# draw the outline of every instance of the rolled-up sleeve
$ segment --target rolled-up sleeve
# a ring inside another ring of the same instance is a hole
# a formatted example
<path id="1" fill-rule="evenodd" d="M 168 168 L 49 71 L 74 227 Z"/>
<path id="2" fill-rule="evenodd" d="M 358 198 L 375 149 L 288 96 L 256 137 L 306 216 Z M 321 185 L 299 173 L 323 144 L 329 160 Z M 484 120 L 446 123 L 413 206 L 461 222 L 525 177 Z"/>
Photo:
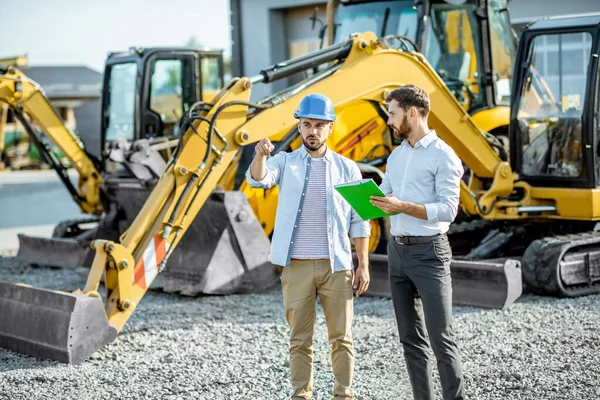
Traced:
<path id="1" fill-rule="evenodd" d="M 283 167 L 285 163 L 285 152 L 280 152 L 273 156 L 267 159 L 266 166 L 266 172 L 265 176 L 258 180 L 255 180 L 251 175 L 251 170 L 249 166 L 245 174 L 247 183 L 254 188 L 262 188 L 267 189 L 272 187 L 278 184 Z"/>
<path id="2" fill-rule="evenodd" d="M 350 237 L 353 238 L 370 237 L 371 233 L 371 225 L 368 220 L 364 221 L 352 207 L 351 213 L 351 217 L 349 233 Z M 362 175 L 358 166 L 354 163 L 351 173 L 351 180 L 354 181 L 362 179 Z"/>
<path id="3" fill-rule="evenodd" d="M 427 216 L 427 221 L 432 223 L 443 222 L 453 223 L 458 211 L 460 192 L 460 181 L 464 172 L 463 166 L 461 160 L 452 152 L 448 151 L 444 151 L 438 159 L 435 178 L 436 196 L 436 202 L 425 204 Z"/>

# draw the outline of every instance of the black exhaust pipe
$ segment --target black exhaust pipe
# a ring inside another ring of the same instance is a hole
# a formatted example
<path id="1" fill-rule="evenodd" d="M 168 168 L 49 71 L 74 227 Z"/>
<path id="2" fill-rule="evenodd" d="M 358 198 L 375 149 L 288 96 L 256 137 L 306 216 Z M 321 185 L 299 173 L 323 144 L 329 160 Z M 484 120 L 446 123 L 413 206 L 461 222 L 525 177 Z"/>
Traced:
<path id="1" fill-rule="evenodd" d="M 335 45 L 303 55 L 293 59 L 282 62 L 262 70 L 255 76 L 250 78 L 252 83 L 270 83 L 280 79 L 288 77 L 296 73 L 307 70 L 328 62 L 345 59 L 349 54 L 354 42 L 351 39 L 343 43 Z"/>

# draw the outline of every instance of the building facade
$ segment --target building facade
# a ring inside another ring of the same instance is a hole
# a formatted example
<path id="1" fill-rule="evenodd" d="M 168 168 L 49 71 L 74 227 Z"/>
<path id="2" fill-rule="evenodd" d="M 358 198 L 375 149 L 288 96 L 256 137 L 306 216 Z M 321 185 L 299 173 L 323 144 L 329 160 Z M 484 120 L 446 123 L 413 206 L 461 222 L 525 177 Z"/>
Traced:
<path id="1" fill-rule="evenodd" d="M 316 13 L 319 21 L 326 23 L 326 1 L 296 0 L 230 0 L 232 31 L 232 72 L 234 76 L 246 75 L 251 76 L 257 74 L 261 69 L 319 48 L 318 34 L 321 23 L 317 21 L 314 25 L 310 18 L 317 8 Z M 529 23 L 538 18 L 598 12 L 598 5 L 596 1 L 586 0 L 545 0 L 541 1 L 527 0 L 510 0 L 509 10 L 513 26 L 517 32 Z M 269 84 L 256 86 L 252 95 L 252 100 L 257 100 L 283 89 L 301 78 L 293 77 Z M 575 38 L 567 47 L 569 56 L 576 56 L 586 48 L 587 38 Z M 555 66 L 553 55 L 549 55 L 546 64 L 548 70 L 542 75 L 549 75 L 551 80 L 552 70 Z"/>

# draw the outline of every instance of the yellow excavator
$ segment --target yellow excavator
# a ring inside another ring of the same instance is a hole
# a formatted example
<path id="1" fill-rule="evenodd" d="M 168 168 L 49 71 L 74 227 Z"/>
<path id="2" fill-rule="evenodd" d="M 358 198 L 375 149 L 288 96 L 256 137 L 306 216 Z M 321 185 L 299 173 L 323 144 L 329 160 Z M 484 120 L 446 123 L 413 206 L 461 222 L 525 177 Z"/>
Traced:
<path id="1" fill-rule="evenodd" d="M 219 88 L 206 78 L 220 76 L 204 66 L 211 65 L 214 72 L 222 62 L 217 54 L 202 53 L 202 82 L 193 74 L 196 53 L 183 49 L 132 49 L 128 52 L 111 54 L 106 63 L 102 116 L 102 143 L 115 148 L 106 150 L 107 157 L 102 161 L 108 171 L 115 172 L 114 160 L 120 160 L 119 167 L 126 166 L 141 181 L 136 184 L 110 179 L 105 182 L 105 193 L 113 207 L 108 207 L 111 218 L 104 219 L 94 232 L 82 227 L 91 223 L 89 218 L 61 222 L 56 228 L 53 241 L 21 236 L 19 258 L 56 265 L 90 264 L 92 255 L 88 243 L 93 237 L 116 238 L 124 231 L 139 209 L 150 188 L 143 176 L 149 170 L 157 177 L 165 167 L 158 157 L 146 157 L 142 166 L 139 159 L 145 147 L 127 156 L 120 140 L 117 146 L 108 145 L 119 139 L 130 141 L 145 138 L 159 139 L 176 136 L 178 115 L 192 104 L 198 90 L 205 98 Z M 498 138 L 506 137 L 508 114 L 506 102 L 496 102 L 495 98 L 507 98 L 497 94 L 497 80 L 488 79 L 496 71 L 491 66 L 502 65 L 504 70 L 510 69 L 514 54 L 514 44 L 510 39 L 510 26 L 504 0 L 497 0 L 488 6 L 480 1 L 469 1 L 464 4 L 453 4 L 440 0 L 428 0 L 414 5 L 409 1 L 329 1 L 327 7 L 329 25 L 337 28 L 330 30 L 330 42 L 341 42 L 358 27 L 379 32 L 390 41 L 397 40 L 405 49 L 421 47 L 447 85 L 480 127 Z M 332 149 L 358 162 L 364 174 L 380 180 L 385 167 L 387 156 L 398 143 L 387 128 L 383 111 L 368 104 L 357 104 L 340 111 L 339 121 L 328 143 Z M 245 193 L 267 236 L 272 234 L 277 198 L 277 188 L 267 191 L 251 188 L 242 180 L 251 156 L 252 145 L 240 151 L 219 184 L 227 191 L 238 189 Z M 385 218 L 372 221 L 372 235 L 369 248 L 371 252 L 384 252 L 389 223 Z M 271 138 L 283 150 L 294 149 L 301 145 L 297 132 L 280 131 L 272 134 Z M 193 249 L 195 240 L 187 239 L 181 247 Z M 502 42 L 507 42 L 503 52 L 492 52 Z M 195 260 L 183 257 L 180 264 L 189 265 Z M 161 77 L 179 78 L 167 85 Z M 157 146 L 169 148 L 170 140 Z M 207 252 L 203 254 L 208 262 L 211 253 Z M 490 41 L 477 40 L 480 35 Z M 181 254 L 194 254 L 180 249 Z M 510 83 L 510 74 L 503 79 Z"/>
<path id="2" fill-rule="evenodd" d="M 517 38 L 511 26 L 507 0 L 328 0 L 326 11 L 327 23 L 320 32 L 321 38 L 327 33 L 327 44 L 339 43 L 354 32 L 371 31 L 381 37 L 388 37 L 389 41 L 405 48 L 414 48 L 423 54 L 461 104 L 470 114 L 477 126 L 504 141 L 507 137 L 509 118 L 509 100 Z"/>
<path id="3" fill-rule="evenodd" d="M 478 127 L 496 140 L 491 140 L 503 160 L 508 160 L 509 95 L 516 44 L 516 39 L 510 23 L 506 0 L 485 1 L 481 0 L 450 1 L 442 0 L 386 0 L 382 1 L 328 0 L 326 9 L 327 23 L 321 22 L 319 37 L 323 43 L 340 44 L 355 31 L 371 31 L 387 40 L 392 45 L 401 47 L 407 51 L 417 51 L 423 54 Z M 379 182 L 385 169 L 387 157 L 398 143 L 387 127 L 385 111 L 370 104 L 361 103 L 348 106 L 339 111 L 338 121 L 327 143 L 335 151 L 358 162 L 363 173 Z M 241 190 L 246 194 L 267 235 L 271 235 L 273 231 L 278 188 L 266 190 L 250 188 L 243 180 L 243 174 L 250 161 L 253 147 L 243 148 L 240 156 L 229 168 L 226 181 L 220 182 L 226 190 Z M 368 251 L 378 253 L 385 252 L 390 222 L 386 219 L 371 220 L 372 230 Z M 302 144 L 296 132 L 280 131 L 272 134 L 271 139 L 280 150 L 293 150 Z M 461 212 L 458 221 L 470 220 L 469 216 Z M 319 68 L 306 70 L 307 75 L 314 74 Z M 315 24 L 318 19 L 316 13 L 311 18 Z"/>
<path id="4" fill-rule="evenodd" d="M 234 78 L 209 102 L 198 102 L 183 117 L 180 141 L 168 165 L 131 225 L 118 241 L 93 240 L 94 257 L 85 286 L 72 292 L 52 291 L 0 281 L 0 345 L 25 354 L 71 363 L 80 363 L 98 348 L 114 340 L 154 281 L 168 264 L 171 256 L 235 158 L 239 149 L 282 130 L 292 132 L 297 122 L 292 116 L 299 100 L 308 93 L 323 93 L 331 98 L 337 111 L 362 103 L 384 108 L 383 101 L 390 90 L 410 82 L 423 87 L 431 96 L 432 108 L 429 123 L 473 171 L 468 182 L 462 182 L 460 202 L 464 211 L 493 223 L 500 233 L 481 244 L 497 248 L 508 243 L 509 257 L 500 262 L 496 259 L 473 261 L 456 259 L 463 266 L 470 262 L 485 275 L 490 265 L 500 267 L 510 261 L 523 269 L 523 276 L 529 285 L 541 294 L 575 296 L 597 292 L 600 287 L 600 267 L 596 259 L 600 249 L 600 235 L 593 229 L 600 217 L 597 168 L 599 164 L 597 112 L 600 102 L 597 96 L 600 20 L 598 16 L 543 20 L 528 26 L 520 38 L 511 97 L 511 162 L 501 160 L 487 136 L 482 133 L 422 54 L 394 47 L 371 32 L 354 36 L 343 42 L 263 70 L 257 76 Z M 563 42 L 572 42 L 574 38 L 582 38 L 583 65 L 579 81 L 571 82 L 571 70 L 557 72 L 555 82 L 547 82 L 555 100 L 539 98 L 541 92 L 538 72 L 544 68 L 548 46 L 561 53 Z M 258 103 L 249 102 L 253 86 L 278 80 L 324 63 L 330 65 L 305 81 Z M 260 225 L 242 212 L 233 217 L 235 234 Z M 529 96 L 538 97 L 542 105 L 534 109 L 526 109 Z M 494 231 L 488 228 L 473 235 L 480 238 Z M 372 259 L 373 269 L 380 268 L 379 259 Z M 255 235 L 245 238 L 249 241 L 262 239 Z M 104 294 L 98 291 L 104 276 Z M 473 282 L 473 291 L 482 289 Z"/>
<path id="5" fill-rule="evenodd" d="M 103 157 L 99 160 L 87 151 L 79 137 L 67 128 L 46 97 L 42 88 L 15 67 L 0 67 L 0 102 L 20 120 L 38 150 L 56 171 L 85 217 L 59 223 L 55 228 L 52 239 L 19 234 L 18 258 L 20 262 L 55 267 L 90 266 L 94 256 L 89 244 L 95 239 L 118 240 L 138 213 L 156 181 L 164 173 L 167 163 L 178 142 L 179 118 L 196 103 L 213 97 L 223 86 L 222 51 L 185 48 L 135 48 L 123 53 L 113 53 L 107 58 L 102 106 L 103 110 L 102 141 Z M 256 218 L 242 193 L 215 193 L 190 227 L 186 238 L 172 255 L 169 269 L 153 287 L 188 295 L 251 292 L 273 283 L 277 278 L 274 267 L 268 263 L 269 242 L 261 230 L 238 232 L 234 242 L 232 220 L 235 215 L 246 213 L 249 219 Z M 55 157 L 45 141 L 52 143 L 79 175 L 79 184 L 75 187 L 69 178 L 66 165 Z M 253 249 L 245 249 L 244 235 L 257 235 L 259 239 L 252 241 Z M 198 243 L 202 243 L 204 252 L 197 251 Z M 227 268 L 216 268 L 220 264 L 225 264 Z"/>

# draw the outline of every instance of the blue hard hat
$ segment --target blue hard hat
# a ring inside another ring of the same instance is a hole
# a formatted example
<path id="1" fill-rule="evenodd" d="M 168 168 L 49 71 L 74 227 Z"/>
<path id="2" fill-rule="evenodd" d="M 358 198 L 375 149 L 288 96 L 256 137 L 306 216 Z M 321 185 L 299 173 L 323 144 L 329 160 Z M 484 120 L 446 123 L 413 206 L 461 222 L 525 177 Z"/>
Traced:
<path id="1" fill-rule="evenodd" d="M 295 118 L 306 118 L 332 121 L 336 121 L 333 104 L 329 98 L 321 94 L 316 93 L 314 94 L 310 94 L 302 98 L 294 115 Z"/>

